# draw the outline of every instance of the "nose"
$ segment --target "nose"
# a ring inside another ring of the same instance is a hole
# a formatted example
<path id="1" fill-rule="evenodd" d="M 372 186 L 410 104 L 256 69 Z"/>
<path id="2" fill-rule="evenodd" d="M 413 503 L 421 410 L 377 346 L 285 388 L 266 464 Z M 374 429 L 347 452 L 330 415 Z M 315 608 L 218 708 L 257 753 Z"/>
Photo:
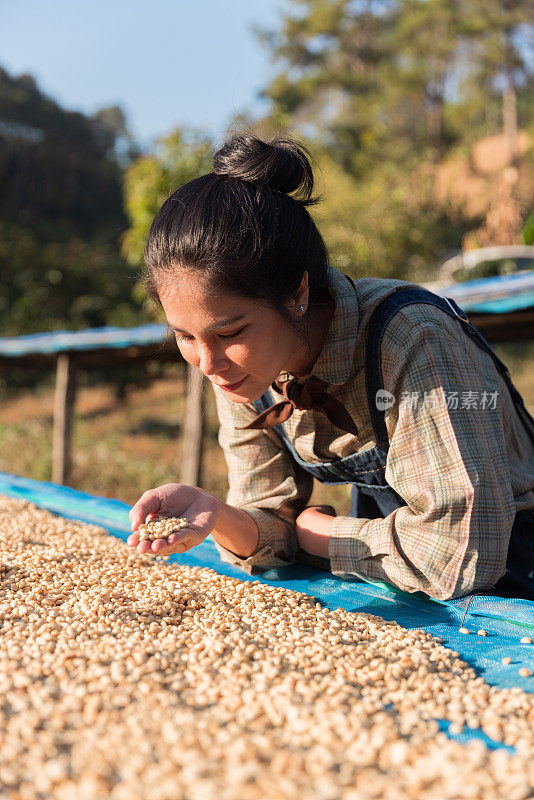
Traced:
<path id="1" fill-rule="evenodd" d="M 199 343 L 198 358 L 198 367 L 203 374 L 207 376 L 218 374 L 225 370 L 229 363 L 221 348 Z"/>

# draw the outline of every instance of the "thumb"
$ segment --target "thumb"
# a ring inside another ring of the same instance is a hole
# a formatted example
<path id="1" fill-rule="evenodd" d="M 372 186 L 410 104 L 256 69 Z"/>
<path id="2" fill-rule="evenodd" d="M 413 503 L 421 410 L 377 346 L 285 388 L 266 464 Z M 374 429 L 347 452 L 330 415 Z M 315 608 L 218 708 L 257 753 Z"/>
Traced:
<path id="1" fill-rule="evenodd" d="M 145 492 L 129 512 L 129 516 L 132 528 L 132 530 L 137 530 L 140 524 L 145 523 L 146 517 L 150 514 L 156 514 L 159 510 L 161 506 L 161 499 L 157 490 L 150 490 Z"/>

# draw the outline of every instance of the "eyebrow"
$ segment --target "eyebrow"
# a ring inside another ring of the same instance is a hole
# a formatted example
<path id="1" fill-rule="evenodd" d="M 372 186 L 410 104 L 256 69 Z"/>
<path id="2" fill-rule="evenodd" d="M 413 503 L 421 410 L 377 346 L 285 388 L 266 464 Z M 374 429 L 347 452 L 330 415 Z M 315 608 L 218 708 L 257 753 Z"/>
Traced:
<path id="1" fill-rule="evenodd" d="M 205 329 L 202 333 L 207 333 L 230 325 L 244 318 L 244 314 L 240 314 L 216 322 Z M 188 333 L 184 330 L 171 325 L 170 328 L 174 331 L 181 333 Z"/>

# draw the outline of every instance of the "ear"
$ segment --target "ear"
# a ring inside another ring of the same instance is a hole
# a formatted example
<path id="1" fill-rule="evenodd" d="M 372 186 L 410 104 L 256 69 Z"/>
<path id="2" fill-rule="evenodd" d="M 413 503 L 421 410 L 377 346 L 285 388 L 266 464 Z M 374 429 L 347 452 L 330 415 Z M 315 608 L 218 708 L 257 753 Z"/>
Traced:
<path id="1" fill-rule="evenodd" d="M 300 312 L 300 314 L 305 313 L 309 304 L 309 285 L 308 272 L 304 271 L 302 279 L 299 288 L 294 298 L 290 303 L 290 307 L 299 309 L 302 305 L 304 312 Z"/>

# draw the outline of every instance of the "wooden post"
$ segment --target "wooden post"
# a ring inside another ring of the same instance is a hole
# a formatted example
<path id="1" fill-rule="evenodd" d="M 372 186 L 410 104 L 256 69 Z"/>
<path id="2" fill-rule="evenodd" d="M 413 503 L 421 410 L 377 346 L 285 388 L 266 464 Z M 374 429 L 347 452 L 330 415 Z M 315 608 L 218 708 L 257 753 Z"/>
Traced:
<path id="1" fill-rule="evenodd" d="M 197 369 L 188 364 L 187 379 L 187 396 L 184 425 L 182 431 L 180 483 L 199 486 L 201 477 L 201 463 L 204 421 L 204 408 L 203 397 L 205 385 L 204 375 Z"/>
<path id="2" fill-rule="evenodd" d="M 56 382 L 55 393 L 53 431 L 52 481 L 59 484 L 68 484 L 70 468 L 71 421 L 76 389 L 76 380 L 74 358 L 72 354 L 66 353 L 59 353 L 57 360 Z"/>

